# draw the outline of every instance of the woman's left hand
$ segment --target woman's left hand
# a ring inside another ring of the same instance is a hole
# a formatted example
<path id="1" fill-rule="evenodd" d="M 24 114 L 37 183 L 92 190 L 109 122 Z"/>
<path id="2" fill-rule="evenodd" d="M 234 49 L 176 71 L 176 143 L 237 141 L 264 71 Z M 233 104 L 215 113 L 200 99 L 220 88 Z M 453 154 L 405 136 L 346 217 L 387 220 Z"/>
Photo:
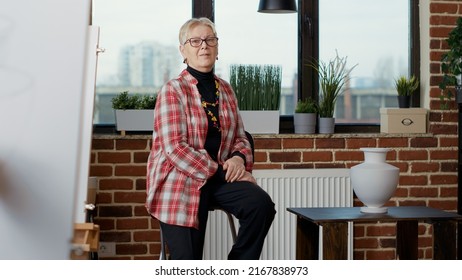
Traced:
<path id="1" fill-rule="evenodd" d="M 223 170 L 226 171 L 225 178 L 226 182 L 233 182 L 238 180 L 242 178 L 245 174 L 246 170 L 245 171 L 244 161 L 241 157 L 237 156 L 234 156 L 226 161 L 223 166 Z"/>

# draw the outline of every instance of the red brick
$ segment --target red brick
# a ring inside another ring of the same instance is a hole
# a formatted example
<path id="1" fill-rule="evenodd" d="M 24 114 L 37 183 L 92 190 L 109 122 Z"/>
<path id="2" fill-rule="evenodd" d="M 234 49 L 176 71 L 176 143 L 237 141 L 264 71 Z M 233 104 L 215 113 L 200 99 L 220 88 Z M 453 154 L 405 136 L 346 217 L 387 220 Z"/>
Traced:
<path id="1" fill-rule="evenodd" d="M 89 176 L 104 177 L 112 176 L 113 174 L 113 167 L 109 165 L 93 165 L 90 167 Z"/>
<path id="2" fill-rule="evenodd" d="M 269 158 L 271 162 L 300 162 L 301 160 L 301 153 L 299 152 L 270 152 L 269 154 Z"/>
<path id="3" fill-rule="evenodd" d="M 129 179 L 111 179 L 107 178 L 109 179 L 100 179 L 99 182 L 99 189 L 102 190 L 128 190 L 133 189 L 133 180 Z"/>
<path id="4" fill-rule="evenodd" d="M 327 151 L 314 151 L 310 152 L 303 152 L 302 155 L 302 161 L 305 162 L 317 162 L 324 161 L 322 162 L 328 161 L 332 161 L 333 158 L 332 153 L 333 152 Z"/>
<path id="5" fill-rule="evenodd" d="M 115 192 L 114 195 L 114 202 L 119 203 L 145 203 L 146 199 L 146 192 L 141 192 L 137 191 L 139 192 Z"/>
<path id="6" fill-rule="evenodd" d="M 254 156 L 254 162 L 267 162 L 268 160 L 267 153 L 266 151 L 264 152 L 255 151 Z"/>
<path id="7" fill-rule="evenodd" d="M 409 195 L 409 188 L 401 187 L 403 186 L 398 186 L 394 194 L 393 193 L 393 197 L 408 197 Z"/>
<path id="8" fill-rule="evenodd" d="M 139 205 L 134 207 L 134 216 L 140 217 L 142 216 L 147 217 L 151 220 L 157 221 L 156 220 L 152 218 L 152 217 L 147 211 L 146 207 L 143 202 L 143 205 Z M 157 224 L 158 226 L 158 221 Z"/>
<path id="9" fill-rule="evenodd" d="M 379 244 L 381 248 L 390 248 L 395 249 L 396 247 L 396 239 L 394 238 L 380 238 L 379 240 Z"/>
<path id="10" fill-rule="evenodd" d="M 288 139 L 283 139 L 282 141 L 282 145 L 284 149 L 312 149 L 314 146 L 314 139 L 300 138 L 290 138 Z"/>
<path id="11" fill-rule="evenodd" d="M 430 181 L 432 185 L 438 185 L 457 184 L 457 175 L 452 175 L 452 174 L 450 175 L 431 175 L 430 177 Z"/>
<path id="12" fill-rule="evenodd" d="M 98 217 L 131 217 L 132 215 L 132 206 L 119 206 L 121 205 L 115 206 L 99 206 L 98 209 Z"/>
<path id="13" fill-rule="evenodd" d="M 354 250 L 354 254 L 353 256 L 354 260 L 365 260 L 365 252 L 364 250 L 358 251 L 360 250 Z"/>
<path id="14" fill-rule="evenodd" d="M 119 150 L 149 150 L 150 148 L 148 140 L 142 139 L 120 139 L 116 140 L 116 149 Z"/>
<path id="15" fill-rule="evenodd" d="M 437 138 L 429 137 L 426 138 L 422 137 L 419 137 L 411 139 L 411 145 L 409 146 L 416 148 L 435 147 L 437 147 L 438 143 L 438 139 Z"/>
<path id="16" fill-rule="evenodd" d="M 428 205 L 430 207 L 436 208 L 448 211 L 453 211 L 457 209 L 457 200 L 455 199 L 451 200 L 429 200 Z"/>
<path id="17" fill-rule="evenodd" d="M 429 130 L 429 132 L 434 134 L 437 135 L 441 134 L 448 135 L 452 135 L 457 133 L 457 125 L 453 125 L 437 124 L 431 124 Z"/>
<path id="18" fill-rule="evenodd" d="M 114 148 L 114 140 L 112 139 L 93 139 L 92 142 L 92 150 L 113 150 Z"/>
<path id="19" fill-rule="evenodd" d="M 430 159 L 433 160 L 444 160 L 451 159 L 455 160 L 458 158 L 458 154 L 457 150 L 450 151 L 446 150 L 439 150 L 437 151 L 431 151 L 430 154 Z"/>
<path id="20" fill-rule="evenodd" d="M 151 230 L 147 231 L 136 231 L 133 236 L 134 241 L 137 242 L 160 242 L 160 231 L 156 230 Z"/>
<path id="21" fill-rule="evenodd" d="M 458 162 L 456 161 L 452 162 L 441 162 L 440 164 L 441 166 L 440 171 L 443 172 L 457 172 L 458 166 Z"/>
<path id="22" fill-rule="evenodd" d="M 133 155 L 133 162 L 136 163 L 146 163 L 148 161 L 149 153 L 150 152 L 135 152 Z"/>
<path id="23" fill-rule="evenodd" d="M 145 177 L 140 177 L 142 178 L 137 178 L 135 184 L 135 189 L 141 191 L 146 191 L 146 184 L 147 186 L 146 181 L 147 181 Z"/>
<path id="24" fill-rule="evenodd" d="M 406 138 L 398 138 L 392 137 L 394 138 L 390 138 L 386 137 L 388 138 L 379 138 L 378 141 L 378 147 L 392 148 L 397 147 L 408 147 L 408 139 Z"/>
<path id="25" fill-rule="evenodd" d="M 118 219 L 116 223 L 116 227 L 118 230 L 133 229 L 148 229 L 149 221 L 148 219 L 144 218 L 140 218 L 134 219 L 136 218 L 131 218 L 129 219 Z"/>
<path id="26" fill-rule="evenodd" d="M 395 225 L 388 225 L 379 224 L 375 225 L 372 225 L 367 227 L 366 230 L 366 235 L 370 237 L 373 236 L 394 236 L 396 233 L 396 229 Z"/>
<path id="27" fill-rule="evenodd" d="M 97 157 L 98 163 L 130 163 L 131 159 L 131 154 L 127 152 L 119 153 L 121 152 L 99 152 Z"/>
<path id="28" fill-rule="evenodd" d="M 335 155 L 335 160 L 338 161 L 358 161 L 358 163 L 362 163 L 360 162 L 364 161 L 364 153 L 361 151 L 337 151 L 333 154 Z"/>
<path id="29" fill-rule="evenodd" d="M 96 196 L 96 205 L 100 206 L 100 205 L 104 204 L 108 204 L 113 202 L 112 197 L 112 193 L 104 192 L 98 192 Z"/>
<path id="30" fill-rule="evenodd" d="M 404 151 L 400 151 L 398 154 L 399 161 L 400 160 L 427 160 L 428 158 L 428 154 L 426 150 L 414 151 L 416 150 L 408 151 L 410 150 L 406 150 Z"/>
<path id="31" fill-rule="evenodd" d="M 266 149 L 264 150 L 271 149 L 281 149 L 282 147 L 282 140 L 280 139 L 273 139 L 259 138 L 255 138 L 254 141 L 256 150 L 261 149 Z"/>
<path id="32" fill-rule="evenodd" d="M 366 251 L 366 259 L 369 260 L 392 260 L 396 258 L 396 255 L 395 250 L 385 250 L 381 249 L 383 250 L 370 250 Z"/>
<path id="33" fill-rule="evenodd" d="M 160 250 L 161 246 L 160 243 L 151 243 L 149 246 L 149 252 L 155 256 L 157 256 L 156 260 L 157 259 L 159 259 L 159 257 L 161 249 Z"/>
<path id="34" fill-rule="evenodd" d="M 433 245 L 433 238 L 431 237 L 419 237 L 418 244 L 419 242 L 419 247 L 432 247 Z"/>
<path id="35" fill-rule="evenodd" d="M 376 144 L 377 140 L 376 139 L 368 138 L 353 138 L 349 139 L 346 139 L 346 148 L 349 149 L 358 149 L 364 147 L 376 147 L 377 143 Z"/>
<path id="36" fill-rule="evenodd" d="M 411 165 L 411 172 L 414 173 L 418 173 L 437 172 L 439 169 L 439 164 L 437 163 L 418 162 L 412 162 Z"/>
<path id="37" fill-rule="evenodd" d="M 412 176 L 400 175 L 399 181 L 399 185 L 427 185 L 428 181 L 426 176 L 418 176 L 414 175 Z"/>
<path id="38" fill-rule="evenodd" d="M 116 166 L 115 169 L 115 176 L 146 176 L 147 172 L 147 166 L 143 165 L 136 165 L 138 166 L 130 165 L 122 165 L 120 166 Z"/>
<path id="39" fill-rule="evenodd" d="M 378 239 L 376 238 L 357 238 L 359 239 L 355 239 L 355 248 L 363 248 L 361 249 L 368 248 L 378 248 Z"/>
<path id="40" fill-rule="evenodd" d="M 430 14 L 456 14 L 458 10 L 458 6 L 457 3 L 448 3 L 432 2 L 434 3 L 430 3 Z"/>
<path id="41" fill-rule="evenodd" d="M 365 235 L 365 226 L 360 224 L 354 224 L 354 236 L 357 238 L 366 236 Z"/>
<path id="42" fill-rule="evenodd" d="M 341 138 L 319 138 L 315 139 L 315 148 L 318 149 L 336 149 L 345 148 L 345 139 Z"/>
<path id="43" fill-rule="evenodd" d="M 100 241 L 103 242 L 130 242 L 131 240 L 131 235 L 129 231 L 120 231 L 116 232 L 110 231 L 108 232 L 106 232 L 100 233 Z"/>
<path id="44" fill-rule="evenodd" d="M 458 138 L 454 137 L 442 137 L 439 139 L 440 143 L 439 147 L 457 147 L 458 145 Z"/>
<path id="45" fill-rule="evenodd" d="M 458 187 L 456 186 L 452 187 L 440 187 L 440 196 L 444 198 L 445 197 L 457 197 L 458 191 Z"/>
<path id="46" fill-rule="evenodd" d="M 412 187 L 408 189 L 410 190 L 409 196 L 414 197 L 437 197 L 438 195 L 438 189 L 433 187 L 424 187 L 426 188 L 418 187 Z"/>
<path id="47" fill-rule="evenodd" d="M 148 252 L 147 247 L 147 245 L 143 244 L 120 244 L 116 245 L 116 254 L 125 255 L 138 255 L 145 254 Z"/>
<path id="48" fill-rule="evenodd" d="M 115 220 L 111 218 L 112 219 L 106 219 L 96 218 L 94 221 L 95 224 L 99 225 L 100 229 L 100 231 L 107 231 L 115 229 Z"/>

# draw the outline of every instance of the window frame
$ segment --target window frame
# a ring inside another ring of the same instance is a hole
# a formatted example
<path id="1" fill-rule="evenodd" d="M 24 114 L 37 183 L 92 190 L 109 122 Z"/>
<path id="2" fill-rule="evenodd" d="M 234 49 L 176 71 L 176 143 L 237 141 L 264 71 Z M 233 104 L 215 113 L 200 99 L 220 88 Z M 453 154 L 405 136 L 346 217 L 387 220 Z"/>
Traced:
<path id="1" fill-rule="evenodd" d="M 310 58 L 319 58 L 319 0 L 298 0 L 298 87 L 297 91 L 298 99 L 312 98 L 316 100 L 319 99 L 317 93 L 319 89 L 317 73 L 312 69 L 308 67 L 304 67 L 303 61 L 307 61 Z M 410 52 L 409 59 L 410 71 L 409 75 L 415 75 L 420 81 L 420 47 L 419 12 L 419 4 L 420 0 L 409 0 L 410 10 L 410 20 L 409 24 L 410 30 Z M 336 124 L 335 129 L 335 133 L 375 133 L 380 132 L 380 124 Z M 214 0 L 192 0 L 192 17 L 207 17 L 214 22 Z M 293 116 L 281 116 L 280 129 L 280 133 L 294 133 Z M 420 94 L 411 96 L 411 107 L 420 107 Z M 416 92 L 420 92 L 420 88 Z"/>

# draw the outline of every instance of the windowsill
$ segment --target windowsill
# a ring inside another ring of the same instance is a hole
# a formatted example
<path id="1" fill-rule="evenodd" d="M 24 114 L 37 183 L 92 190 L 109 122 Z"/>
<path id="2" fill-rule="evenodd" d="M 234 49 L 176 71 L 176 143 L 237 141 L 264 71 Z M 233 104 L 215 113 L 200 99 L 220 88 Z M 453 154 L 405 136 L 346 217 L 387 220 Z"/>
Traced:
<path id="1" fill-rule="evenodd" d="M 342 125 L 336 125 L 336 132 L 333 134 L 296 134 L 292 132 L 288 133 L 270 134 L 254 134 L 253 137 L 262 139 L 269 138 L 335 138 L 361 138 L 368 137 L 366 138 L 378 137 L 382 138 L 411 137 L 432 137 L 433 133 L 380 133 L 380 126 L 376 126 L 377 129 L 371 129 L 371 131 L 343 132 Z M 106 126 L 94 125 L 93 138 L 102 139 L 112 139 L 116 138 L 121 139 L 148 139 L 152 137 L 152 131 L 127 132 L 123 136 L 118 130 L 117 132 L 114 125 L 104 125 Z M 350 125 L 347 127 L 351 129 Z"/>

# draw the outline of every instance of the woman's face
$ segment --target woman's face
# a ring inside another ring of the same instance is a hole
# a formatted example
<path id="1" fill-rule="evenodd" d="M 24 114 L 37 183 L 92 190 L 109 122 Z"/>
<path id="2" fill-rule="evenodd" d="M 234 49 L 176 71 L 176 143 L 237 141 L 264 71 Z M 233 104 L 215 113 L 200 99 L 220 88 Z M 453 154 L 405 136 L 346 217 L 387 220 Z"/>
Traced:
<path id="1" fill-rule="evenodd" d="M 199 71 L 204 72 L 209 72 L 213 69 L 218 53 L 218 45 L 211 47 L 204 41 L 202 41 L 200 46 L 195 47 L 191 45 L 191 44 L 188 40 L 187 43 L 183 45 L 180 45 L 180 51 L 189 66 Z M 190 30 L 188 39 L 205 39 L 210 38 L 215 36 L 211 28 L 205 25 L 197 25 Z"/>

